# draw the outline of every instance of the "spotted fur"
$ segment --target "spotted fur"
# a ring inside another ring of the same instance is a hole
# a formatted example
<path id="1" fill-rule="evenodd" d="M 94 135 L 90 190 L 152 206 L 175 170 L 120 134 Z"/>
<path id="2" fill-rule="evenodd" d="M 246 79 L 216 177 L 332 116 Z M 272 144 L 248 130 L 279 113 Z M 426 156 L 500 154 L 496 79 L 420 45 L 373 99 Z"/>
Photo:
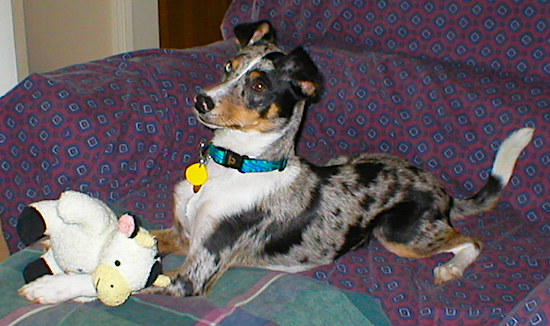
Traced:
<path id="1" fill-rule="evenodd" d="M 180 296 L 203 294 L 226 269 L 235 265 L 246 265 L 295 272 L 330 263 L 348 252 L 366 244 L 374 236 L 391 252 L 404 257 L 424 258 L 442 252 L 450 252 L 455 255 L 452 260 L 434 270 L 435 282 L 439 284 L 461 277 L 463 271 L 478 255 L 482 246 L 480 240 L 460 234 L 451 227 L 450 219 L 491 209 L 507 182 L 517 158 L 532 137 L 533 129 L 522 129 L 504 142 L 501 150 L 511 154 L 497 160 L 487 185 L 471 198 L 458 200 L 451 197 L 437 178 L 400 158 L 381 154 L 368 154 L 338 160 L 340 164 L 321 167 L 312 165 L 294 154 L 294 142 L 305 107 L 317 99 L 323 81 L 313 61 L 301 47 L 286 54 L 274 44 L 274 32 L 267 21 L 236 26 L 235 33 L 242 47 L 241 52 L 227 64 L 224 80 L 197 96 L 195 108 L 200 121 L 214 130 L 213 144 L 253 158 L 268 160 L 288 159 L 288 166 L 282 171 L 244 174 L 211 161 L 206 162 L 210 177 L 196 194 L 186 180 L 178 184 L 174 191 L 176 221 L 173 229 L 165 234 L 178 234 L 182 244 L 189 240 L 188 259 L 175 274 L 170 287 L 156 291 Z M 173 238 L 159 240 L 170 242 Z"/>

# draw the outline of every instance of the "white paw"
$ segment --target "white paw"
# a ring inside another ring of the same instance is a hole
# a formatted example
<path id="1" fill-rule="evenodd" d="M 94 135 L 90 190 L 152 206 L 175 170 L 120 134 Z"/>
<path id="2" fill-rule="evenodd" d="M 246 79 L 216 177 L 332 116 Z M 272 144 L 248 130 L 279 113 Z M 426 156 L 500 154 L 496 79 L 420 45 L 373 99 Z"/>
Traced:
<path id="1" fill-rule="evenodd" d="M 67 300 L 63 293 L 63 289 L 58 286 L 55 281 L 55 276 L 51 275 L 46 275 L 41 277 L 30 283 L 25 285 L 19 289 L 18 293 L 25 298 L 30 301 L 42 304 L 54 304 L 62 302 Z"/>
<path id="2" fill-rule="evenodd" d="M 445 283 L 449 281 L 455 280 L 463 276 L 463 269 L 451 263 L 448 263 L 441 266 L 437 266 L 434 270 L 435 281 L 434 281 L 436 285 L 440 285 Z"/>

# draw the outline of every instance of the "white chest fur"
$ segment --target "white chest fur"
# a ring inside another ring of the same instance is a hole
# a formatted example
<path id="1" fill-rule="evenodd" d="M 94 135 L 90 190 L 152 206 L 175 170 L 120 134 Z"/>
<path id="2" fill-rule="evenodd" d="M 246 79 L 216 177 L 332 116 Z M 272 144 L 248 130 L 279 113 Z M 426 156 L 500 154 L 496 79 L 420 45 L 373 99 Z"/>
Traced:
<path id="1" fill-rule="evenodd" d="M 175 213 L 191 242 L 191 248 L 195 240 L 204 239 L 213 229 L 221 219 L 235 216 L 253 208 L 256 203 L 272 193 L 288 186 L 296 177 L 299 173 L 298 162 L 290 159 L 285 170 L 279 171 L 252 173 L 242 173 L 234 169 L 224 167 L 210 160 L 207 164 L 208 178 L 197 193 L 193 193 L 193 186 L 185 180 L 175 187 Z M 270 133 L 248 132 L 228 129 L 216 130 L 212 143 L 217 146 L 230 149 L 242 155 L 246 155 L 250 157 L 256 157 L 263 153 L 278 139 L 284 134 L 286 130 Z"/>
<path id="2" fill-rule="evenodd" d="M 241 173 L 236 170 L 220 166 L 216 162 L 209 161 L 207 167 L 209 176 L 207 181 L 197 193 L 193 193 L 191 184 L 185 181 L 176 187 L 176 201 L 181 200 L 186 196 L 188 201 L 180 203 L 185 213 L 180 215 L 176 212 L 190 238 L 194 240 L 202 239 L 210 233 L 220 219 L 235 216 L 253 208 L 257 202 L 274 192 L 287 186 L 293 181 L 298 172 L 297 167 L 291 163 L 284 171 L 278 171 L 255 173 Z"/>

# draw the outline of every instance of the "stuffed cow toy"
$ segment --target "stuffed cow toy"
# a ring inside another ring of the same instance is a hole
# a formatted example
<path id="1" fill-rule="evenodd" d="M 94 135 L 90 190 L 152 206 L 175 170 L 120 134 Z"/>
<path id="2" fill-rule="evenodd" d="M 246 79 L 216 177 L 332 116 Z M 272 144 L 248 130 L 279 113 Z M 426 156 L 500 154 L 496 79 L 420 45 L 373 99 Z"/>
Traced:
<path id="1" fill-rule="evenodd" d="M 151 285 L 167 286 L 171 280 L 161 274 L 162 270 L 155 239 L 148 231 L 138 225 L 137 220 L 129 214 L 125 214 L 118 219 L 113 211 L 102 201 L 74 191 L 66 191 L 56 200 L 46 200 L 34 203 L 24 209 L 19 218 L 17 230 L 22 240 L 27 244 L 33 243 L 45 235 L 49 237 L 49 247 L 41 258 L 27 265 L 23 273 L 26 284 L 18 292 L 31 301 L 47 304 L 53 304 L 70 300 L 81 302 L 93 301 L 97 298 L 106 305 L 117 306 L 125 302 L 132 293 Z"/>

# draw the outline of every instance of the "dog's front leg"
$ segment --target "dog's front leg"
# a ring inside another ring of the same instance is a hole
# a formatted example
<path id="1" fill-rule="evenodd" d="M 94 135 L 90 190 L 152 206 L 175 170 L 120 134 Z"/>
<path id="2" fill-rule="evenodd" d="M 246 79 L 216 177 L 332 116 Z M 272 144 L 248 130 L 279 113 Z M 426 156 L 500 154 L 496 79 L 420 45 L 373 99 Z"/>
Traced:
<path id="1" fill-rule="evenodd" d="M 171 272 L 171 284 L 165 288 L 151 288 L 143 292 L 148 293 L 166 294 L 176 296 L 190 296 L 203 295 L 216 280 L 228 268 L 227 259 L 220 257 L 209 252 L 206 248 L 203 247 L 196 250 L 192 250 L 187 257 L 183 265 L 175 271 Z"/>
<path id="2" fill-rule="evenodd" d="M 225 269 L 222 263 L 216 261 L 216 257 L 205 250 L 197 255 L 188 256 L 186 262 L 182 267 L 175 275 L 169 288 L 173 295 L 183 296 L 198 295 L 204 294 Z"/>

